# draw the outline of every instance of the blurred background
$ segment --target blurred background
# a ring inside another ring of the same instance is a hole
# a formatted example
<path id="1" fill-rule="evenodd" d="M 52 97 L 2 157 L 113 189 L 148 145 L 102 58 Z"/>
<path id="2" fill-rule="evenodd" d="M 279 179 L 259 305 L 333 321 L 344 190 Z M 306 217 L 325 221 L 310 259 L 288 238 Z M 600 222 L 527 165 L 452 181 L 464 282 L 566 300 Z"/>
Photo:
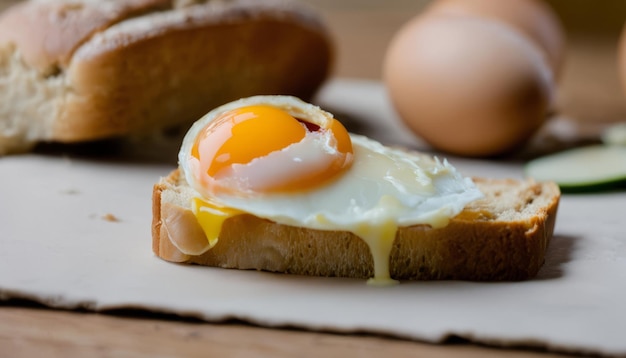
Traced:
<path id="1" fill-rule="evenodd" d="M 619 36 L 626 20 L 626 0 L 546 0 L 553 8 L 561 19 L 568 36 L 567 60 L 559 86 L 559 112 L 580 122 L 612 122 L 626 119 L 626 97 L 621 88 L 617 71 L 617 47 Z M 431 0 L 298 0 L 308 3 L 319 11 L 326 20 L 335 41 L 337 53 L 333 75 L 341 77 L 352 77 L 379 80 L 385 51 L 391 39 L 404 23 L 424 9 Z M 0 10 L 5 8 L 18 0 L 0 0 Z"/>
<path id="2" fill-rule="evenodd" d="M 545 0 L 552 7 L 560 18 L 568 36 L 568 45 L 565 68 L 559 86 L 559 112 L 580 122 L 612 122 L 626 120 L 626 96 L 621 88 L 617 71 L 617 48 L 619 37 L 626 20 L 626 0 Z M 310 4 L 319 10 L 326 19 L 335 39 L 338 53 L 335 66 L 335 76 L 367 78 L 376 80 L 380 79 L 382 63 L 387 46 L 396 31 L 406 22 L 421 11 L 429 4 L 430 0 L 300 0 Z"/>
<path id="3" fill-rule="evenodd" d="M 325 17 L 337 41 L 340 54 L 337 65 L 337 73 L 345 76 L 378 78 L 382 62 L 383 50 L 396 31 L 406 22 L 425 8 L 432 0 L 343 0 L 339 1 L 329 0 L 300 0 L 310 4 L 319 10 Z M 626 0 L 603 0 L 599 1 L 579 0 L 546 0 L 559 15 L 568 34 L 575 46 L 579 40 L 615 43 L 626 20 Z M 369 53 L 366 57 L 353 58 L 353 54 Z"/>

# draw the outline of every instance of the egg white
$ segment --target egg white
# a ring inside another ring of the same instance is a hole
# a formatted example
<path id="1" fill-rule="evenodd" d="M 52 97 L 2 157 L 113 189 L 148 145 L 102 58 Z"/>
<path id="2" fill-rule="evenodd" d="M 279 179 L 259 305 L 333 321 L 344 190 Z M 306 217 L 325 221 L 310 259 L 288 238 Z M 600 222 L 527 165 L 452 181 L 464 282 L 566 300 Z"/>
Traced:
<path id="1" fill-rule="evenodd" d="M 373 226 L 379 223 L 391 221 L 400 226 L 407 226 L 419 224 L 428 224 L 435 227 L 445 225 L 448 219 L 460 213 L 466 204 L 481 197 L 481 193 L 469 178 L 463 178 L 447 161 L 441 162 L 427 156 L 386 147 L 377 142 L 359 135 L 352 135 L 354 158 L 352 166 L 337 179 L 313 189 L 283 193 L 264 193 L 251 196 L 240 196 L 235 194 L 217 193 L 209 200 L 216 204 L 235 209 L 282 224 L 321 230 L 338 230 L 357 231 L 361 225 Z"/>
<path id="2" fill-rule="evenodd" d="M 392 222 L 399 226 L 426 224 L 433 226 L 444 226 L 447 220 L 461 212 L 465 205 L 483 195 L 469 178 L 465 178 L 446 161 L 442 162 L 427 155 L 387 147 L 375 141 L 359 135 L 351 135 L 354 153 L 353 165 L 335 179 L 313 188 L 304 188 L 300 191 L 260 193 L 242 195 L 230 192 L 208 192 L 196 178 L 190 160 L 193 143 L 198 134 L 211 120 L 221 113 L 237 107 L 262 103 L 271 104 L 288 111 L 293 115 L 306 120 L 316 117 L 333 118 L 330 114 L 293 97 L 277 96 L 257 96 L 231 103 L 215 110 L 194 124 L 184 139 L 179 156 L 179 164 L 190 186 L 198 192 L 198 196 L 217 205 L 238 210 L 279 223 L 312 229 L 357 231 L 363 225 L 373 226 L 381 222 Z M 309 140 L 288 147 L 279 152 L 254 160 L 248 169 L 253 173 L 261 168 L 267 168 L 268 173 L 258 175 L 260 180 L 265 180 L 278 170 L 282 176 L 288 175 L 290 170 L 301 170 L 293 162 L 300 155 L 304 163 L 304 154 L 323 157 L 329 150 L 328 142 L 323 140 Z M 291 159 L 285 162 L 286 157 Z"/>

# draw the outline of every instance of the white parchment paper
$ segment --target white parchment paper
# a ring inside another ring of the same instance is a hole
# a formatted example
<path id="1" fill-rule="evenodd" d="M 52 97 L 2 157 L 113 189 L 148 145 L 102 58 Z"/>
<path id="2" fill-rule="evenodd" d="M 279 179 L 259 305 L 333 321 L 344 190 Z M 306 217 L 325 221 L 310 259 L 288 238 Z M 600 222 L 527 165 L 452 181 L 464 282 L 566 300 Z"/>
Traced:
<path id="1" fill-rule="evenodd" d="M 74 151 L 69 154 L 30 154 L 0 158 L 0 299 L 27 298 L 55 307 L 92 309 L 137 308 L 197 317 L 211 321 L 234 318 L 265 326 L 293 326 L 306 329 L 342 332 L 369 332 L 434 342 L 456 335 L 479 342 L 498 345 L 532 344 L 560 351 L 626 355 L 626 191 L 586 195 L 564 195 L 559 209 L 555 235 L 548 251 L 546 263 L 537 278 L 526 282 L 486 283 L 464 282 L 404 282 L 397 286 L 385 288 L 367 286 L 363 280 L 293 276 L 250 271 L 239 271 L 171 264 L 156 258 L 151 251 L 151 185 L 174 168 L 177 145 L 150 147 L 139 142 L 124 148 L 131 154 L 114 159 L 82 157 Z M 370 82 L 334 81 L 320 94 L 318 101 L 338 116 L 345 116 L 348 126 L 388 143 L 404 144 L 419 148 L 423 145 L 404 130 L 393 114 L 381 86 Z M 499 177 L 522 177 L 521 163 L 451 158 L 452 163 L 467 175 Z"/>

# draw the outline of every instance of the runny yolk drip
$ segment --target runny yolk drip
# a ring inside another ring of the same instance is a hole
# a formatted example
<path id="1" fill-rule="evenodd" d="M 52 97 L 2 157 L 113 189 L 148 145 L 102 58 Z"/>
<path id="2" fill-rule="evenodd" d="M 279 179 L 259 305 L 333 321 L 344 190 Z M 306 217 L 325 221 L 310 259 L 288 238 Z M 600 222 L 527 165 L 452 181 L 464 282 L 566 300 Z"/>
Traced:
<path id="1" fill-rule="evenodd" d="M 241 214 L 241 212 L 235 209 L 220 207 L 197 197 L 192 200 L 192 210 L 204 232 L 209 243 L 210 247 L 212 247 L 217 243 L 223 224 L 228 218 Z"/>
<path id="2" fill-rule="evenodd" d="M 288 179 L 278 184 L 262 189 L 268 192 L 280 192 L 310 189 L 334 177 L 351 164 L 352 144 L 348 132 L 339 121 L 333 119 L 327 129 L 313 123 L 302 122 L 283 110 L 269 105 L 254 105 L 240 108 L 223 113 L 215 119 L 199 133 L 191 149 L 191 154 L 199 163 L 198 181 L 207 186 L 213 185 L 215 190 L 229 190 L 219 187 L 219 175 L 236 164 L 244 165 L 301 141 L 312 131 L 331 131 L 338 155 L 324 167 L 317 171 L 302 173 L 295 171 L 290 174 Z M 254 178 L 240 178 L 244 181 L 253 182 Z"/>
<path id="3" fill-rule="evenodd" d="M 374 270 L 374 276 L 367 281 L 368 285 L 381 286 L 386 286 L 396 284 L 399 282 L 391 278 L 389 265 L 391 252 L 398 228 L 397 224 L 392 220 L 387 220 L 377 224 L 369 224 L 363 225 L 356 230 L 355 234 L 361 238 L 368 246 L 372 255 Z"/>

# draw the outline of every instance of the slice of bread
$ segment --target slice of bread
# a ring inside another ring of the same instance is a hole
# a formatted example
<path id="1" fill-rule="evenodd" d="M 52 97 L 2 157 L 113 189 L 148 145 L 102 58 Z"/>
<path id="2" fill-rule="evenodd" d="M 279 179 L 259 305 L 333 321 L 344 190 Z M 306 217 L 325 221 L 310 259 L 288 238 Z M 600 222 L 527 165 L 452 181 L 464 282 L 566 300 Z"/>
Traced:
<path id="1" fill-rule="evenodd" d="M 39 141 L 77 142 L 150 131 L 179 124 L 187 125 L 217 105 L 240 98 L 258 94 L 290 94 L 303 98 L 310 98 L 329 74 L 333 56 L 330 36 L 319 15 L 307 6 L 295 0 L 242 0 L 220 1 L 196 0 L 31 0 L 18 3 L 0 15 L 0 155 L 29 149 Z"/>
<path id="2" fill-rule="evenodd" d="M 477 185 L 486 197 L 471 203 L 444 228 L 436 229 L 423 225 L 399 228 L 390 257 L 391 277 L 400 280 L 424 280 L 443 279 L 492 281 L 529 279 L 536 275 L 543 263 L 547 247 L 552 236 L 560 194 L 558 187 L 554 183 L 500 179 L 474 179 Z M 252 269 L 304 275 L 368 278 L 373 276 L 373 261 L 368 247 L 359 237 L 347 232 L 321 231 L 282 225 L 247 214 L 228 219 L 224 224 L 217 244 L 206 252 L 207 240 L 191 209 L 191 199 L 195 193 L 176 169 L 153 187 L 153 205 L 152 246 L 155 254 L 168 261 L 236 269 Z M 185 253 L 177 248 L 182 246 L 194 249 Z M 173 237 L 186 242 L 172 242 Z"/>

